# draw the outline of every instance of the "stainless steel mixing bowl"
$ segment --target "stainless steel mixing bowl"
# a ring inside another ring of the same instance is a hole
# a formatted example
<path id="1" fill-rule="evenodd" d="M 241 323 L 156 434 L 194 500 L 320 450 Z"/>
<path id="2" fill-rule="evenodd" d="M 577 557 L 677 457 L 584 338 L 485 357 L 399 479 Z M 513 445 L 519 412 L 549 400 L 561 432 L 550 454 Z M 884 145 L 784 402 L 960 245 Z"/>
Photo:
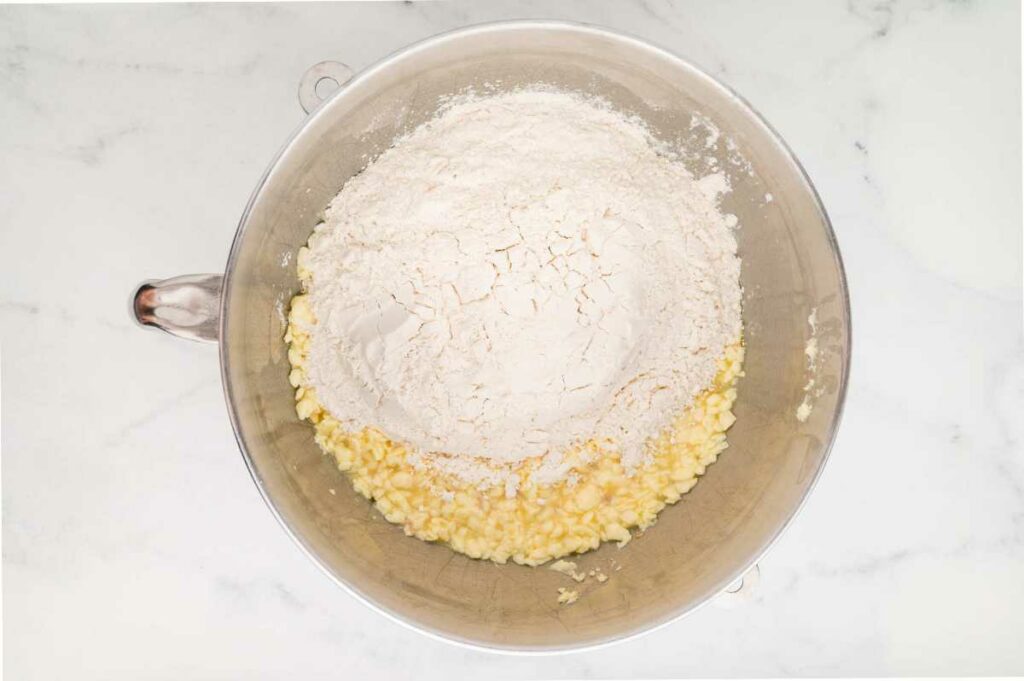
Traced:
<path id="1" fill-rule="evenodd" d="M 401 51 L 357 75 L 312 112 L 275 158 L 245 209 L 224 274 L 184 277 L 141 285 L 132 300 L 138 320 L 187 337 L 219 341 L 222 375 L 230 417 L 247 466 L 270 508 L 299 545 L 333 579 L 373 607 L 403 623 L 447 639 L 497 649 L 537 651 L 577 648 L 627 637 L 676 619 L 719 593 L 751 568 L 794 516 L 820 474 L 838 424 L 848 375 L 850 320 L 846 285 L 836 242 L 824 210 L 806 174 L 776 133 L 737 95 L 686 61 L 644 42 L 599 28 L 564 23 L 524 21 L 477 26 L 431 38 Z M 578 559 L 585 568 L 617 561 L 622 569 L 570 607 L 556 605 L 557 588 L 567 581 L 554 571 L 471 560 L 443 546 L 411 539 L 379 516 L 314 444 L 311 427 L 296 417 L 286 354 L 283 311 L 298 285 L 292 256 L 306 241 L 326 205 L 348 179 L 398 136 L 433 115 L 442 97 L 469 88 L 509 88 L 538 81 L 598 95 L 639 116 L 667 141 L 690 137 L 692 114 L 711 120 L 734 143 L 713 145 L 692 162 L 707 164 L 709 154 L 729 173 L 733 189 L 723 208 L 738 216 L 747 353 L 728 449 L 694 489 L 623 550 L 609 544 Z M 822 391 L 805 423 L 795 416 L 808 379 L 805 350 L 810 331 L 807 318 L 816 308 L 821 352 L 815 382 Z M 323 76 L 343 80 L 350 74 L 344 66 L 325 62 L 310 70 L 299 92 L 308 109 L 318 104 L 314 86 Z"/>

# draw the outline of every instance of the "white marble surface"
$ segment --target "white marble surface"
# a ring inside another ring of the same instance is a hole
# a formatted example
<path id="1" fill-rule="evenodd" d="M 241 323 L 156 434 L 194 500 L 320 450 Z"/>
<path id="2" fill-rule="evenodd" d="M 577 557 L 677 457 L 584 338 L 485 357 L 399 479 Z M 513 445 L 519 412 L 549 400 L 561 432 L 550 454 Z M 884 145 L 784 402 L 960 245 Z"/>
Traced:
<path id="1" fill-rule="evenodd" d="M 46 7 L 0 7 L 0 234 L 3 403 L 3 505 L 5 670 L 11 679 L 173 679 L 621 677 L 1024 673 L 1024 350 L 1021 313 L 1020 8 L 1014 0 L 978 2 L 576 2 L 511 1 L 491 3 Z M 467 23 L 511 17 L 566 17 L 609 25 L 664 44 L 703 65 L 749 98 L 783 134 L 806 165 L 831 213 L 847 264 L 853 301 L 856 351 L 847 412 L 830 465 L 805 511 L 762 564 L 761 596 L 743 609 L 707 609 L 644 638 L 594 652 L 525 659 L 468 651 L 415 634 L 369 611 L 328 581 L 296 550 L 264 507 L 237 453 L 221 397 L 215 349 L 136 330 L 126 317 L 126 295 L 138 279 L 221 269 L 242 207 L 273 152 L 302 117 L 294 95 L 298 77 L 311 63 L 334 57 L 360 68 L 411 41 Z"/>

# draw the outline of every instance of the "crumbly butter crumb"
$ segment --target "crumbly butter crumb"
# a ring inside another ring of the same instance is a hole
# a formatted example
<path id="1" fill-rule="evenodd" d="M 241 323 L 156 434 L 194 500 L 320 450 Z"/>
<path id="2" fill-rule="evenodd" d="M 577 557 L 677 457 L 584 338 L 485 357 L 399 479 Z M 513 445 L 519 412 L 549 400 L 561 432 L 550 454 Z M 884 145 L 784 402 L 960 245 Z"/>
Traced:
<path id="1" fill-rule="evenodd" d="M 579 597 L 579 591 L 568 589 L 564 587 L 558 587 L 558 593 L 559 595 L 557 600 L 560 605 L 569 605 L 577 601 Z"/>
<path id="2" fill-rule="evenodd" d="M 577 565 L 575 562 L 563 560 L 558 560 L 548 567 L 550 569 L 576 579 L 577 572 L 576 571 Z"/>
<path id="3" fill-rule="evenodd" d="M 817 334 L 817 306 L 811 312 L 807 320 L 810 331 L 810 336 L 806 343 L 804 352 L 807 358 L 807 371 L 809 375 L 808 382 L 803 386 L 804 397 L 795 411 L 796 418 L 801 423 L 806 422 L 813 410 L 811 390 L 816 386 L 815 373 L 818 367 L 819 349 Z M 813 396 L 819 396 L 822 392 L 820 388 Z"/>
<path id="4" fill-rule="evenodd" d="M 571 578 L 577 582 L 583 582 L 586 578 L 587 574 L 575 571 L 575 563 L 564 561 L 558 561 L 556 564 L 551 566 L 551 569 L 555 570 Z"/>

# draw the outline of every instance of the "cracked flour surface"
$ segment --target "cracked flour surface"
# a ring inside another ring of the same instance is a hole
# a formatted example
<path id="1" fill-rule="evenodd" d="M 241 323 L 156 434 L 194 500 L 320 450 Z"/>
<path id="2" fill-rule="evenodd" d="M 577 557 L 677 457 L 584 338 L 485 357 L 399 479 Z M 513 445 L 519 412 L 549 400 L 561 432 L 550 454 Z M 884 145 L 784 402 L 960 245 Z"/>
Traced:
<path id="1" fill-rule="evenodd" d="M 461 98 L 390 148 L 347 184 L 333 201 L 300 258 L 317 324 L 311 330 L 309 379 L 324 407 L 348 429 L 373 426 L 431 461 L 469 480 L 528 457 L 544 456 L 537 482 L 551 482 L 564 475 L 563 453 L 593 438 L 620 450 L 627 469 L 644 461 L 646 439 L 654 436 L 711 384 L 726 346 L 738 341 L 741 332 L 739 270 L 735 238 L 716 201 L 726 184 L 720 175 L 696 180 L 681 164 L 659 153 L 643 125 L 598 102 L 543 88 L 492 96 Z"/>

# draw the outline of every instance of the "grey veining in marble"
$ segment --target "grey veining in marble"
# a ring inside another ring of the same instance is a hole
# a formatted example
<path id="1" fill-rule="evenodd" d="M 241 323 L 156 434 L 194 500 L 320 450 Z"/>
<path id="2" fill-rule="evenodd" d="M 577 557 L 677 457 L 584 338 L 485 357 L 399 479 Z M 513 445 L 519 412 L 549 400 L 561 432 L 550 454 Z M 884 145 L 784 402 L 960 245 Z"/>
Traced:
<path id="1" fill-rule="evenodd" d="M 285 5 L 0 7 L 0 317 L 3 388 L 3 525 L 5 669 L 13 679 L 189 679 L 549 677 L 1024 674 L 1024 347 L 1021 312 L 1020 6 L 1012 0 L 977 2 L 906 1 L 550 2 L 459 2 Z M 359 69 L 411 41 L 468 23 L 522 17 L 567 18 L 602 24 L 650 39 L 692 59 L 741 92 L 777 127 L 804 162 L 831 214 L 846 259 L 853 301 L 855 352 L 847 413 L 828 470 L 802 515 L 762 564 L 761 595 L 741 609 L 707 608 L 650 636 L 594 652 L 525 659 L 468 651 L 419 636 L 372 613 L 330 583 L 293 546 L 265 509 L 238 456 L 223 406 L 214 349 L 135 329 L 126 315 L 126 295 L 139 279 L 222 269 L 238 216 L 266 164 L 302 115 L 294 95 L 299 76 L 312 63 L 335 58 Z"/>

